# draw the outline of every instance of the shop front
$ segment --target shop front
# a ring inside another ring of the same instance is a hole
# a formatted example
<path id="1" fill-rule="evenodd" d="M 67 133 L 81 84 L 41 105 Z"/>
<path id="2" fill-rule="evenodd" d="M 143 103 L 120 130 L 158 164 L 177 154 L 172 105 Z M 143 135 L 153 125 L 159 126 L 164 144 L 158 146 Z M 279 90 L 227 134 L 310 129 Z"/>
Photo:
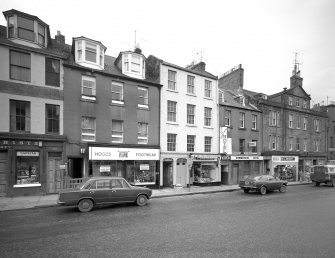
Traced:
<path id="1" fill-rule="evenodd" d="M 231 157 L 230 155 L 230 171 L 229 182 L 234 185 L 239 183 L 240 179 L 247 175 L 254 176 L 258 175 L 262 175 L 264 170 L 264 160 L 263 156 L 257 156 L 235 155 L 237 156 L 232 155 Z"/>
<path id="2" fill-rule="evenodd" d="M 64 145 L 64 141 L 29 140 L 19 139 L 12 139 L 10 140 L 0 140 L 0 161 L 1 165 L 0 172 L 1 177 L 0 184 L 0 196 L 18 196 L 41 195 L 49 193 L 55 193 L 63 188 L 63 174 L 66 172 L 60 168 L 63 162 Z"/>
<path id="3" fill-rule="evenodd" d="M 271 163 L 271 172 L 273 176 L 279 178 L 283 180 L 286 180 L 290 182 L 294 182 L 298 181 L 299 176 L 298 175 L 299 157 L 297 156 L 272 156 Z"/>
<path id="4" fill-rule="evenodd" d="M 193 185 L 204 186 L 213 185 L 217 185 L 221 184 L 221 174 L 220 161 L 221 157 L 222 156 L 213 154 L 214 155 L 191 155 L 190 159 L 192 164 L 191 172 L 190 174 L 191 182 L 193 182 Z"/>
<path id="5" fill-rule="evenodd" d="M 150 186 L 154 187 L 159 185 L 159 162 L 160 156 L 159 149 L 150 149 L 128 148 L 102 147 L 89 147 L 89 175 L 94 176 L 110 176 L 123 177 L 130 183 L 134 185 Z"/>
<path id="6" fill-rule="evenodd" d="M 311 167 L 314 165 L 326 165 L 327 163 L 327 158 L 323 156 L 314 156 L 308 155 L 310 156 L 300 156 L 299 159 L 299 164 L 298 181 L 310 181 L 310 177 Z"/>

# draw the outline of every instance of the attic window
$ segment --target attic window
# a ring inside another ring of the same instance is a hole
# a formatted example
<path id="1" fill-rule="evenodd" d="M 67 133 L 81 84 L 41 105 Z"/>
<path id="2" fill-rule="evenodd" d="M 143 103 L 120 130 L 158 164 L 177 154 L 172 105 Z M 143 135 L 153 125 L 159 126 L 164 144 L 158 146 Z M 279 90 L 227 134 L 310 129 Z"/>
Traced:
<path id="1" fill-rule="evenodd" d="M 38 22 L 37 20 L 32 19 L 14 14 L 15 15 L 8 16 L 7 20 L 8 24 L 8 38 L 18 38 L 23 40 L 32 42 L 42 46 L 45 46 L 46 40 L 45 36 L 46 32 L 46 27 Z"/>
<path id="2" fill-rule="evenodd" d="M 122 67 L 123 73 L 127 75 L 132 77 L 144 79 L 145 73 L 145 62 L 144 57 L 140 54 L 135 53 L 131 53 L 127 52 L 129 53 L 124 53 L 122 56 Z"/>
<path id="3" fill-rule="evenodd" d="M 76 53 L 75 58 L 76 62 L 79 64 L 86 66 L 90 68 L 99 69 L 104 69 L 104 54 L 105 48 L 99 42 L 91 41 L 84 39 L 77 40 L 75 42 Z"/>

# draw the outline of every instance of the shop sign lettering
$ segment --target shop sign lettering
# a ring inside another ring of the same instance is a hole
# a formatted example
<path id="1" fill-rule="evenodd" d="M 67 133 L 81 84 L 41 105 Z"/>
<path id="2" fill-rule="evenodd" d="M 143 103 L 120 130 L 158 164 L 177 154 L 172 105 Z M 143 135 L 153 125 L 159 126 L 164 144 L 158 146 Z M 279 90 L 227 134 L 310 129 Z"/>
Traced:
<path id="1" fill-rule="evenodd" d="M 275 162 L 298 162 L 298 157 L 296 156 L 272 156 L 272 161 Z"/>
<path id="2" fill-rule="evenodd" d="M 231 160 L 263 160 L 263 156 L 231 156 Z"/>
<path id="3" fill-rule="evenodd" d="M 125 148 L 120 148 L 100 147 L 89 147 L 89 159 L 92 160 L 160 160 L 159 149 L 147 149 Z"/>
<path id="4" fill-rule="evenodd" d="M 39 146 L 39 142 L 37 141 L 33 141 L 17 140 L 0 140 L 0 146 Z"/>
<path id="5" fill-rule="evenodd" d="M 18 151 L 17 154 L 17 156 L 39 156 L 39 152 L 29 151 Z"/>

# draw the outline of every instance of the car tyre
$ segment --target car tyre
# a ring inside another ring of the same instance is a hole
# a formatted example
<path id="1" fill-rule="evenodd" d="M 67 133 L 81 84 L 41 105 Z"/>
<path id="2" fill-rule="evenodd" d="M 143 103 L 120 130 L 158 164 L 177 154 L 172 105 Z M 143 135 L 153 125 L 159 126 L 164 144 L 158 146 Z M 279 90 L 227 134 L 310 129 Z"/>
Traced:
<path id="1" fill-rule="evenodd" d="M 249 193 L 250 190 L 248 189 L 243 189 L 244 191 L 244 193 Z"/>
<path id="2" fill-rule="evenodd" d="M 267 188 L 264 186 L 263 185 L 260 189 L 260 193 L 261 195 L 265 195 L 267 192 Z"/>
<path id="3" fill-rule="evenodd" d="M 286 185 L 282 185 L 279 190 L 279 192 L 284 193 L 286 192 L 287 188 L 287 186 Z"/>
<path id="4" fill-rule="evenodd" d="M 139 195 L 136 200 L 136 204 L 139 206 L 143 206 L 147 204 L 148 200 L 147 196 L 142 194 L 143 195 Z"/>
<path id="5" fill-rule="evenodd" d="M 335 178 L 333 178 L 332 182 L 332 186 L 335 187 Z"/>
<path id="6" fill-rule="evenodd" d="M 83 199 L 79 201 L 78 206 L 78 210 L 82 212 L 88 212 L 92 210 L 93 208 L 93 201 L 90 199 Z"/>
<path id="7" fill-rule="evenodd" d="M 312 180 L 312 185 L 315 186 L 319 186 L 321 184 L 319 182 L 313 181 Z"/>

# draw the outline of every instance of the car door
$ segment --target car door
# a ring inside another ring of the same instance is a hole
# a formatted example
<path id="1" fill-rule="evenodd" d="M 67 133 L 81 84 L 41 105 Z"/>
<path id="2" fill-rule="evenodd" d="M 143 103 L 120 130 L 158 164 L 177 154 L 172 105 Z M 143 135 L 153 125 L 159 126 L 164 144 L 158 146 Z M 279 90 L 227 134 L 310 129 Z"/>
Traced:
<path id="1" fill-rule="evenodd" d="M 133 202 L 135 201 L 137 196 L 136 191 L 133 190 L 126 182 L 123 178 L 117 178 L 111 180 L 112 190 L 112 198 L 113 202 L 117 203 L 128 202 Z"/>
<path id="2" fill-rule="evenodd" d="M 111 203 L 113 202 L 112 198 L 112 194 L 111 181 L 110 179 L 99 179 L 91 186 L 90 190 L 90 194 L 92 198 L 94 198 L 96 204 L 106 204 Z"/>
<path id="3" fill-rule="evenodd" d="M 272 176 L 268 176 L 268 189 L 271 190 L 275 190 L 279 188 L 279 181 L 277 180 Z"/>

